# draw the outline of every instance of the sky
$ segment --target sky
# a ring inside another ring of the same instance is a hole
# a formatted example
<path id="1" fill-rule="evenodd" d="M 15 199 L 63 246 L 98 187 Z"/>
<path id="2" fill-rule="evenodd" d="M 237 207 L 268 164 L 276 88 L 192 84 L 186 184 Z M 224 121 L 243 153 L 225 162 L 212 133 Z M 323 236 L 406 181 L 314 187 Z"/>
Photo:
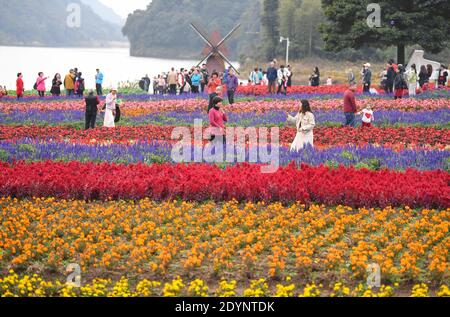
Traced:
<path id="1" fill-rule="evenodd" d="M 138 9 L 145 9 L 147 6 L 151 1 L 152 0 L 100 0 L 102 3 L 110 7 L 118 14 L 122 17 L 125 18 L 129 15 L 128 14 Z"/>

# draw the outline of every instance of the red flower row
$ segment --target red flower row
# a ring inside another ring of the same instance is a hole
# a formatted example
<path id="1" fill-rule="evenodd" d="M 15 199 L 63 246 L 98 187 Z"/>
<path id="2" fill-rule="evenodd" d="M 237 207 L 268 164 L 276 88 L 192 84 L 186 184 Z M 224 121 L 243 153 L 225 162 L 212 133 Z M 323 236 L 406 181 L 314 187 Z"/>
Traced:
<path id="1" fill-rule="evenodd" d="M 362 146 L 369 144 L 382 144 L 386 147 L 398 149 L 407 147 L 414 148 L 423 146 L 444 149 L 450 142 L 450 130 L 420 127 L 386 128 L 355 129 L 342 127 L 319 127 L 314 130 L 315 146 L 322 147 L 337 146 L 351 144 Z M 127 143 L 140 140 L 171 141 L 171 137 L 174 127 L 164 126 L 120 127 L 109 129 L 105 128 L 87 131 L 78 130 L 68 127 L 49 127 L 27 126 L 18 127 L 0 126 L 0 140 L 18 140 L 26 138 L 39 139 L 51 139 L 57 141 L 64 140 L 84 144 L 109 141 L 116 143 Z M 295 128 L 282 128 L 280 132 L 280 142 L 285 145 L 291 143 L 294 139 L 296 132 Z M 193 134 L 193 128 L 190 133 Z"/>
<path id="2" fill-rule="evenodd" d="M 403 173 L 386 170 L 379 171 L 359 170 L 341 167 L 337 169 L 330 169 L 324 166 L 315 168 L 304 165 L 299 170 L 294 164 L 281 168 L 273 174 L 262 174 L 260 165 L 240 165 L 223 170 L 216 166 L 204 164 L 184 165 L 124 165 L 69 163 L 43 162 L 28 164 L 20 161 L 12 165 L 0 163 L 0 195 L 20 198 L 29 197 L 53 197 L 61 199 L 114 200 L 134 200 L 148 198 L 155 200 L 178 199 L 201 202 L 206 200 L 225 201 L 235 199 L 239 201 L 269 201 L 313 203 L 332 205 L 346 205 L 354 207 L 372 207 L 403 206 L 433 208 L 450 208 L 450 174 L 443 171 L 422 172 L 415 170 L 409 170 Z"/>
<path id="3" fill-rule="evenodd" d="M 321 86 L 317 87 L 307 86 L 292 86 L 287 89 L 288 94 L 337 94 L 344 93 L 348 89 L 349 85 L 333 85 L 331 86 Z M 260 85 L 256 86 L 238 86 L 237 93 L 248 95 L 268 95 L 268 86 Z M 362 93 L 362 88 L 358 90 Z"/>
<path id="4" fill-rule="evenodd" d="M 307 86 L 296 86 L 288 87 L 287 91 L 289 95 L 290 94 L 339 94 L 343 93 L 348 89 L 349 85 L 347 84 L 344 85 L 340 84 L 341 85 L 321 86 L 317 87 Z M 260 85 L 256 86 L 238 86 L 237 93 L 248 95 L 268 95 L 268 86 Z M 422 90 L 426 91 L 435 89 L 434 85 L 428 85 Z M 384 94 L 384 90 L 380 87 L 374 87 L 380 94 Z M 362 94 L 362 85 L 358 85 L 358 92 Z"/>

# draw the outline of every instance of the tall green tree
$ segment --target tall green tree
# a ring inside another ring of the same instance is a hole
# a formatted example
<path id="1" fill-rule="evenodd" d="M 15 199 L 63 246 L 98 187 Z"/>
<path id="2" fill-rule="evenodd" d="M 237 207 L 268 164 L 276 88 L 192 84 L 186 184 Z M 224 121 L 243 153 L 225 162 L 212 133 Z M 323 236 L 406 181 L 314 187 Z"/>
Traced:
<path id="1" fill-rule="evenodd" d="M 300 44 L 300 52 L 301 56 L 311 56 L 319 51 L 323 49 L 323 43 L 319 29 L 320 24 L 325 21 L 325 19 L 321 5 L 321 0 L 303 0 L 300 7 L 295 12 L 295 29 L 296 39 Z"/>
<path id="2" fill-rule="evenodd" d="M 446 0 L 380 0 L 376 1 L 370 0 L 321 0 L 325 14 L 329 21 L 321 27 L 326 50 L 340 51 L 346 48 L 353 48 L 358 49 L 365 46 L 382 47 L 387 47 L 392 45 L 397 47 L 397 59 L 399 63 L 405 63 L 405 47 L 417 44 L 432 53 L 438 53 L 448 46 L 448 35 L 450 31 L 450 24 L 448 20 L 450 15 L 450 1 Z M 381 27 L 369 27 L 367 20 L 370 13 L 367 9 L 369 4 L 375 2 L 381 6 Z"/>
<path id="3" fill-rule="evenodd" d="M 279 44 L 280 35 L 279 28 L 279 0 L 264 0 L 263 5 L 263 11 L 261 19 L 263 34 L 263 48 L 264 54 L 267 59 L 271 59 L 276 57 Z"/>

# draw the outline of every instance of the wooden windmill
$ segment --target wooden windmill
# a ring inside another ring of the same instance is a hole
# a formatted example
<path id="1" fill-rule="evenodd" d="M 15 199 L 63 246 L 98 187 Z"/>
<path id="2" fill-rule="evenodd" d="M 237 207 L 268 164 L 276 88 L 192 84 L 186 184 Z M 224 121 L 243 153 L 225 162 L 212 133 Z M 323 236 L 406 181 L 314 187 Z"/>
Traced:
<path id="1" fill-rule="evenodd" d="M 206 61 L 206 66 L 210 74 L 215 70 L 219 72 L 225 70 L 225 62 L 238 74 L 240 73 L 237 70 L 228 59 L 222 51 L 224 43 L 240 28 L 240 24 L 233 28 L 221 41 L 217 40 L 221 37 L 213 36 L 211 37 L 211 41 L 200 28 L 193 23 L 189 24 L 199 36 L 206 42 L 207 46 L 207 51 L 203 53 L 207 56 L 196 66 L 199 66 Z"/>

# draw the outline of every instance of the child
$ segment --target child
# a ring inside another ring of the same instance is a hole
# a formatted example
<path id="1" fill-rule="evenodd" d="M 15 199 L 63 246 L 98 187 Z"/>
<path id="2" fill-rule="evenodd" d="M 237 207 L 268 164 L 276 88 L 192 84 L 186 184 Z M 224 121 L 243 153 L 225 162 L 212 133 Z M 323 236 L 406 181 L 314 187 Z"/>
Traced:
<path id="1" fill-rule="evenodd" d="M 3 88 L 0 84 L 0 98 L 4 97 L 2 96 L 7 96 L 8 94 L 8 90 L 7 92 L 6 86 L 3 86 Z"/>
<path id="2" fill-rule="evenodd" d="M 331 77 L 328 77 L 327 82 L 327 86 L 332 86 L 333 85 L 333 81 Z"/>
<path id="3" fill-rule="evenodd" d="M 358 113 L 358 115 L 362 115 L 362 127 L 365 128 L 371 128 L 372 126 L 372 122 L 374 122 L 374 114 L 370 105 L 367 105 L 362 111 Z"/>

